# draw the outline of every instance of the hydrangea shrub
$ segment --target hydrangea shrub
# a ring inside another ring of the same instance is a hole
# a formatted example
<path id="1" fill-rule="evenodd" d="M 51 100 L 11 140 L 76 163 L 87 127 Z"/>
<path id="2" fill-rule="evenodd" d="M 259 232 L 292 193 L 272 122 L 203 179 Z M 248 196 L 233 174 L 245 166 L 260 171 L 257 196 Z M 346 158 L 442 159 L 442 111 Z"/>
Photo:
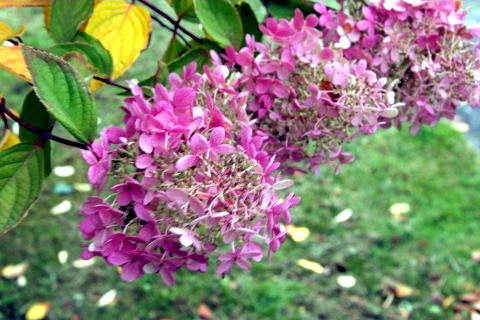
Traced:
<path id="1" fill-rule="evenodd" d="M 84 203 L 79 228 L 85 240 L 83 258 L 101 257 L 109 264 L 121 267 L 121 279 L 132 281 L 146 274 L 159 274 L 167 285 L 175 284 L 175 272 L 183 268 L 193 272 L 205 272 L 211 264 L 222 278 L 236 266 L 247 271 L 252 263 L 271 258 L 286 239 L 286 226 L 291 223 L 290 209 L 300 204 L 300 196 L 282 190 L 294 185 L 288 176 L 312 171 L 318 174 L 322 167 L 334 166 L 337 174 L 341 166 L 355 160 L 346 145 L 358 136 L 372 134 L 383 128 L 408 124 L 414 135 L 423 124 L 434 125 L 442 118 L 452 119 L 461 103 L 480 107 L 480 28 L 465 26 L 466 11 L 458 0 L 387 0 L 320 2 L 292 10 L 291 18 L 266 16 L 243 2 L 241 12 L 257 19 L 253 35 L 244 35 L 242 19 L 232 1 L 217 0 L 214 7 L 201 0 L 171 4 L 176 17 L 147 0 L 83 1 L 66 6 L 63 0 L 18 2 L 6 0 L 0 6 L 48 5 L 46 20 L 55 46 L 43 50 L 22 43 L 21 33 L 0 22 L 0 39 L 6 43 L 0 48 L 0 67 L 33 84 L 20 116 L 7 106 L 7 99 L 0 97 L 0 112 L 5 136 L 0 145 L 0 232 L 6 232 L 18 224 L 38 196 L 43 179 L 50 171 L 50 140 L 81 149 L 88 167 L 88 179 L 96 191 Z M 114 81 L 130 67 L 149 43 L 152 21 L 175 35 L 156 73 L 143 81 L 129 80 L 126 85 Z M 105 128 L 95 141 L 97 111 L 93 94 L 105 85 L 116 87 L 128 95 L 123 104 L 123 125 Z M 207 34 L 194 34 L 180 23 L 186 10 L 196 16 Z M 58 122 L 77 139 L 70 140 L 52 133 Z M 22 127 L 18 138 L 9 127 L 12 120 Z M 80 13 L 73 19 L 67 18 L 70 9 Z M 218 28 L 220 21 L 232 21 L 226 28 Z"/>

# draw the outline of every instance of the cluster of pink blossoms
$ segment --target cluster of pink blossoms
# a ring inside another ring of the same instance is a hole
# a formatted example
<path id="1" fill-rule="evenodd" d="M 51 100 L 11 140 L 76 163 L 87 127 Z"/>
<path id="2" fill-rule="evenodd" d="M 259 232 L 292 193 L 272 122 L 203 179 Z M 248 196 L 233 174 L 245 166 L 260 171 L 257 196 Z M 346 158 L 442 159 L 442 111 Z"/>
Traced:
<path id="1" fill-rule="evenodd" d="M 260 261 L 264 255 L 264 244 L 267 248 L 268 259 L 285 240 L 285 232 L 281 225 L 290 223 L 289 209 L 301 200 L 290 193 L 283 201 L 274 191 L 290 186 L 290 180 L 281 180 L 271 174 L 280 166 L 274 158 L 261 149 L 264 139 L 253 134 L 250 128 L 243 128 L 237 137 L 232 136 L 230 123 L 213 104 L 209 93 L 203 91 L 204 79 L 194 71 L 197 66 L 191 65 L 182 76 L 170 75 L 170 90 L 159 84 L 153 90 L 153 99 L 146 99 L 138 86 L 132 87 L 133 96 L 125 100 L 125 128 L 110 127 L 103 132 L 99 142 L 94 142 L 83 155 L 91 167 L 88 172 L 90 182 L 101 192 L 106 187 L 108 178 L 115 181 L 106 199 L 95 196 L 88 198 L 81 212 L 85 216 L 79 227 L 84 237 L 91 242 L 85 247 L 83 258 L 102 256 L 110 264 L 122 267 L 122 280 L 131 281 L 147 273 L 160 273 L 166 285 L 174 285 L 174 273 L 182 267 L 195 272 L 205 272 L 210 256 L 219 251 L 216 273 L 223 277 L 235 265 L 249 270 L 251 261 Z"/>
<path id="2" fill-rule="evenodd" d="M 261 30 L 267 38 L 263 44 L 247 36 L 247 46 L 238 51 L 228 47 L 222 58 L 212 51 L 213 66 L 204 66 L 204 74 L 197 73 L 195 63 L 188 66 L 181 75 L 170 74 L 168 89 L 159 84 L 152 89 L 153 98 L 146 98 L 141 88 L 132 85 L 132 96 L 125 100 L 125 128 L 109 127 L 83 156 L 90 166 L 88 173 L 90 182 L 101 192 L 114 180 L 107 198 L 89 197 L 81 212 L 85 217 L 80 226 L 83 237 L 91 243 L 85 247 L 83 257 L 103 256 L 110 264 L 122 266 L 122 279 L 131 281 L 147 273 L 160 273 L 165 283 L 174 284 L 174 272 L 183 267 L 191 271 L 204 272 L 212 255 L 217 259 L 217 273 L 223 277 L 235 265 L 249 270 L 251 261 L 261 261 L 266 246 L 268 259 L 286 239 L 283 224 L 290 224 L 289 209 L 299 203 L 299 198 L 290 193 L 283 201 L 275 191 L 290 186 L 291 180 L 281 180 L 276 172 L 280 170 L 289 174 L 307 167 L 316 172 L 321 164 L 341 165 L 352 161 L 354 156 L 342 150 L 342 145 L 361 134 L 372 134 L 381 127 L 410 122 L 414 133 L 422 123 L 433 125 L 442 117 L 451 118 L 457 106 L 464 101 L 480 107 L 480 51 L 470 40 L 480 32 L 464 28 L 465 12 L 460 11 L 455 0 L 373 0 L 352 16 L 330 10 L 323 4 L 315 5 L 318 15 L 304 16 L 298 9 L 293 20 L 268 18 Z"/>
<path id="3" fill-rule="evenodd" d="M 480 50 L 471 39 L 480 35 L 480 30 L 473 28 L 469 30 L 465 25 L 466 11 L 460 9 L 462 1 L 454 0 L 371 0 L 369 5 L 361 7 L 361 16 L 352 18 L 342 13 L 336 13 L 319 4 L 315 7 L 324 22 L 323 37 L 327 43 L 342 48 L 346 58 L 353 61 L 360 59 L 368 61 L 369 67 L 380 75 L 388 77 L 389 81 L 396 83 L 395 91 L 399 100 L 406 104 L 399 109 L 400 113 L 393 121 L 399 128 L 402 123 L 411 123 L 411 132 L 416 133 L 422 124 L 434 125 L 443 117 L 452 119 L 458 106 L 462 103 L 468 102 L 472 107 L 480 107 Z M 390 124 L 392 120 L 381 118 Z"/>
<path id="4" fill-rule="evenodd" d="M 247 46 L 237 53 L 230 47 L 223 56 L 226 65 L 232 70 L 241 70 L 230 77 L 229 85 L 234 93 L 225 109 L 234 106 L 238 121 L 253 128 L 258 134 L 266 137 L 265 148 L 270 154 L 275 154 L 284 172 L 291 173 L 295 170 L 302 170 L 306 163 L 311 170 L 318 171 L 319 165 L 337 163 L 337 172 L 340 164 L 352 162 L 354 156 L 341 150 L 342 145 L 360 134 L 370 134 L 376 131 L 382 123 L 379 118 L 391 118 L 398 114 L 394 94 L 388 86 L 386 78 L 380 78 L 368 68 L 366 60 L 350 61 L 344 58 L 341 50 L 323 45 L 319 18 L 314 14 L 304 17 L 300 10 L 296 10 L 294 18 L 290 21 L 283 19 L 278 21 L 272 18 L 267 19 L 265 26 L 261 26 L 261 30 L 267 38 L 264 44 L 257 42 L 251 37 L 247 37 Z"/>

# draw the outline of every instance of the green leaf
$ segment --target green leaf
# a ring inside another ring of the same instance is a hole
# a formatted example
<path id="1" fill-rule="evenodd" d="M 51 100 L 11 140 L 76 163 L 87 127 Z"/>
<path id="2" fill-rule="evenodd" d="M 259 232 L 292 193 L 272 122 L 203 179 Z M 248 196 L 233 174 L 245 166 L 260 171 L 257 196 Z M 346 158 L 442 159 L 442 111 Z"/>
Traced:
<path id="1" fill-rule="evenodd" d="M 305 16 L 311 13 L 315 13 L 315 10 L 313 8 L 313 2 L 305 0 L 270 0 L 268 8 L 269 13 L 274 17 L 278 19 L 284 18 L 289 19 L 293 17 L 296 9 L 300 9 Z"/>
<path id="2" fill-rule="evenodd" d="M 72 40 L 76 34 L 79 27 L 92 13 L 94 5 L 94 0 L 52 0 L 50 14 L 50 32 L 53 39 L 57 42 L 68 42 Z"/>
<path id="3" fill-rule="evenodd" d="M 175 11 L 178 17 L 180 17 L 183 19 L 187 18 L 195 17 L 195 14 L 193 0 L 170 0 L 169 3 L 171 4 Z"/>
<path id="4" fill-rule="evenodd" d="M 268 9 L 271 15 L 276 18 L 279 19 L 289 19 L 294 16 L 294 8 L 273 2 L 269 5 Z"/>
<path id="5" fill-rule="evenodd" d="M 239 8 L 239 10 L 244 28 L 245 34 L 249 34 L 254 36 L 257 41 L 261 41 L 261 40 L 263 36 L 262 32 L 259 29 L 259 25 L 255 16 L 255 14 L 252 10 L 252 7 L 247 4 L 248 3 L 243 3 Z"/>
<path id="6" fill-rule="evenodd" d="M 182 71 L 183 67 L 187 66 L 190 62 L 196 61 L 198 69 L 202 70 L 201 69 L 205 63 L 207 63 L 209 59 L 209 50 L 202 46 L 196 47 L 191 49 L 176 59 L 170 62 L 168 66 L 169 71 L 178 73 Z"/>
<path id="7" fill-rule="evenodd" d="M 178 39 L 177 38 L 173 38 L 170 42 L 170 43 L 162 59 L 162 61 L 168 64 L 182 54 L 187 51 L 187 47 Z"/>
<path id="8" fill-rule="evenodd" d="M 45 107 L 38 98 L 33 90 L 25 97 L 21 114 L 21 119 L 38 128 L 44 130 L 50 129 L 53 123 L 53 119 L 47 111 Z M 27 143 L 36 144 L 39 142 L 40 137 L 24 128 L 20 126 L 19 136 L 20 140 Z M 45 173 L 48 177 L 51 171 L 51 140 L 45 140 L 43 147 L 45 159 L 44 163 L 45 165 Z"/>
<path id="9" fill-rule="evenodd" d="M 88 60 L 91 65 L 97 68 L 99 73 L 109 78 L 113 71 L 113 62 L 111 57 L 109 53 L 102 47 L 96 47 L 93 45 L 85 43 L 65 43 L 56 45 L 48 49 L 47 51 L 61 57 L 68 53 L 77 52 L 83 54 Z"/>
<path id="10" fill-rule="evenodd" d="M 244 0 L 243 2 L 249 5 L 254 14 L 256 19 L 258 23 L 263 23 L 268 15 L 267 9 L 266 8 L 263 4 L 261 0 Z M 243 25 L 246 30 L 248 26 L 248 25 L 244 23 Z M 242 21 L 244 21 L 243 16 L 243 14 L 241 14 L 242 18 Z M 249 32 L 244 32 L 247 33 Z"/>
<path id="11" fill-rule="evenodd" d="M 232 45 L 238 49 L 242 44 L 244 36 L 242 22 L 240 16 L 233 5 L 227 0 L 218 0 L 212 1 L 198 0 L 194 0 L 195 10 L 199 19 L 207 33 L 222 46 L 225 47 L 229 45 Z"/>
<path id="12" fill-rule="evenodd" d="M 22 49 L 26 60 L 28 68 L 32 76 L 34 88 L 39 98 L 53 117 L 59 121 L 71 134 L 81 141 L 87 143 L 95 138 L 97 122 L 97 111 L 95 103 L 87 85 L 70 65 L 63 60 L 50 54 L 24 45 Z"/>
<path id="13" fill-rule="evenodd" d="M 335 10 L 341 10 L 341 6 L 337 0 L 309 0 L 309 1 L 317 3 L 323 2 L 326 6 L 331 8 Z"/>
<path id="14" fill-rule="evenodd" d="M 41 189 L 44 175 L 44 157 L 42 148 L 30 144 L 22 143 L 0 152 L 0 234 L 4 234 L 17 225 L 26 216 L 29 209 L 38 197 Z"/>
<path id="15" fill-rule="evenodd" d="M 65 60 L 81 77 L 86 83 L 90 82 L 93 79 L 94 75 L 99 73 L 97 68 L 92 65 L 88 60 L 85 55 L 78 52 L 69 52 L 62 56 L 63 60 Z"/>

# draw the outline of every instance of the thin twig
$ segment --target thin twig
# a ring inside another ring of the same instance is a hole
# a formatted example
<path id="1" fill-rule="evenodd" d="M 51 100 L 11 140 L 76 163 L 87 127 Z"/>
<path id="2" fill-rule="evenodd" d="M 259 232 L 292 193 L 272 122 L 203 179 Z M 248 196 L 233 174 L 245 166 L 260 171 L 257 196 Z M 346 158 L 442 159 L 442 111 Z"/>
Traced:
<path id="1" fill-rule="evenodd" d="M 199 38 L 182 26 L 180 25 L 178 21 L 176 21 L 163 11 L 148 1 L 146 0 L 138 0 L 138 2 L 140 2 L 170 22 L 175 28 L 176 30 L 177 28 L 180 30 L 192 39 L 197 42 L 201 44 L 203 44 L 203 40 Z"/>
<path id="2" fill-rule="evenodd" d="M 158 23 L 159 23 L 160 26 L 168 30 L 175 34 L 176 33 L 175 29 L 170 27 L 165 24 L 158 18 L 154 16 L 152 16 L 152 19 Z M 182 34 L 177 34 L 187 47 L 192 48 L 194 47 L 186 40 L 186 39 Z"/>
<path id="3" fill-rule="evenodd" d="M 130 91 L 131 90 L 129 87 L 121 85 L 112 81 L 111 79 L 99 77 L 100 76 L 96 76 L 92 77 L 96 80 L 97 80 L 109 85 L 122 89 L 126 91 Z"/>
<path id="4" fill-rule="evenodd" d="M 33 133 L 44 139 L 48 139 L 70 146 L 86 150 L 88 150 L 88 146 L 86 144 L 70 140 L 51 134 L 51 129 L 53 129 L 53 125 L 49 130 L 43 130 L 32 125 L 16 116 L 13 112 L 6 107 L 4 97 L 0 101 L 0 113 L 3 115 L 2 118 L 6 115 L 21 126 Z"/>

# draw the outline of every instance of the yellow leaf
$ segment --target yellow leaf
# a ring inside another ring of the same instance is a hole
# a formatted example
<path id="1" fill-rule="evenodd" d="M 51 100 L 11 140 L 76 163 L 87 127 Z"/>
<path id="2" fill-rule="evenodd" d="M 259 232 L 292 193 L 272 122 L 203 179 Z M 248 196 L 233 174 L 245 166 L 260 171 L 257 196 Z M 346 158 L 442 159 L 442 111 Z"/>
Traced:
<path id="1" fill-rule="evenodd" d="M 393 204 L 390 208 L 390 211 L 392 215 L 402 215 L 408 213 L 411 209 L 411 208 L 409 204 L 404 202 L 399 202 L 401 203 L 397 203 Z"/>
<path id="2" fill-rule="evenodd" d="M 304 227 L 297 227 L 293 225 L 288 225 L 287 228 L 288 235 L 296 242 L 300 242 L 304 241 L 308 238 L 310 234 L 310 230 L 308 228 Z"/>
<path id="3" fill-rule="evenodd" d="M 13 133 L 9 130 L 7 129 L 4 136 L 0 141 L 0 151 L 3 150 L 7 149 L 19 143 L 20 143 L 20 141 L 18 137 Z"/>
<path id="4" fill-rule="evenodd" d="M 414 294 L 415 290 L 410 287 L 406 285 L 402 284 L 398 284 L 394 289 L 395 296 L 399 298 L 405 298 L 410 296 Z"/>
<path id="5" fill-rule="evenodd" d="M 298 265 L 303 268 L 318 274 L 323 274 L 325 271 L 324 267 L 318 263 L 316 262 L 304 259 L 299 259 L 297 262 Z"/>
<path id="6" fill-rule="evenodd" d="M 49 4 L 51 0 L 0 0 L 0 8 L 11 7 L 16 7 L 35 6 L 44 6 Z"/>
<path id="7" fill-rule="evenodd" d="M 51 307 L 51 304 L 48 302 L 39 302 L 32 304 L 28 309 L 26 313 L 26 320 L 40 320 L 46 318 Z"/>
<path id="8" fill-rule="evenodd" d="M 139 56 L 142 51 L 148 46 L 152 27 L 150 14 L 144 7 L 127 2 L 123 0 L 112 0 L 101 2 L 95 6 L 94 11 L 84 31 L 99 40 L 102 44 L 111 54 L 114 65 L 112 80 L 120 77 L 125 71 L 129 69 Z M 91 83 L 92 90 L 98 89 L 104 84 L 97 81 Z"/>
<path id="9" fill-rule="evenodd" d="M 7 279 L 13 279 L 18 278 L 18 277 L 23 275 L 27 270 L 29 265 L 25 262 L 15 265 L 8 265 L 2 268 L 0 272 L 1 276 Z"/>
<path id="10" fill-rule="evenodd" d="M 17 37 L 24 35 L 25 29 L 23 26 L 19 28 L 19 30 L 15 32 L 6 24 L 2 22 L 0 22 L 0 43 L 2 43 L 6 40 Z"/>
<path id="11" fill-rule="evenodd" d="M 442 307 L 445 309 L 449 308 L 455 301 L 455 297 L 453 296 L 448 296 L 448 297 L 444 299 L 442 303 Z"/>
<path id="12" fill-rule="evenodd" d="M 44 8 L 44 23 L 47 30 L 49 30 L 50 16 L 50 14 L 51 6 L 49 2 Z M 79 28 L 80 31 L 84 31 L 88 21 L 85 21 Z M 95 0 L 95 5 L 97 5 L 101 0 Z"/>
<path id="13" fill-rule="evenodd" d="M 14 75 L 26 81 L 31 82 L 32 80 L 31 75 L 28 69 L 20 46 L 4 46 L 0 48 L 0 67 L 8 71 Z"/>

